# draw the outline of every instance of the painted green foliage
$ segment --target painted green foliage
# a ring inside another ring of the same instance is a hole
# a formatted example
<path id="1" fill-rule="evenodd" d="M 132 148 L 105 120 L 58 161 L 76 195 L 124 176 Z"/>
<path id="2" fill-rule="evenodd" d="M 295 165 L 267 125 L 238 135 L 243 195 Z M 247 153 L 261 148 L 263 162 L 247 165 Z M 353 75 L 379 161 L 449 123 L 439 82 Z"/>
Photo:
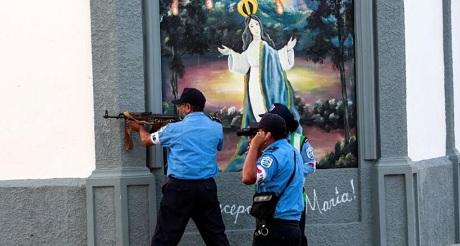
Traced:
<path id="1" fill-rule="evenodd" d="M 286 11 L 281 15 L 276 15 L 274 0 L 259 0 L 259 9 L 257 13 L 263 23 L 265 29 L 275 43 L 276 48 L 281 48 L 292 36 L 298 40 L 295 49 L 295 55 L 313 63 L 330 64 L 340 77 L 341 98 L 331 98 L 306 105 L 299 97 L 295 104 L 301 114 L 301 124 L 308 126 L 316 126 L 327 132 L 337 129 L 343 129 L 345 139 L 337 142 L 335 148 L 330 147 L 331 151 L 326 154 L 319 164 L 319 168 L 344 167 L 350 167 L 357 166 L 356 137 L 354 131 L 356 127 L 356 121 L 354 75 L 354 39 L 353 0 L 295 0 L 303 3 L 306 8 L 301 11 Z M 215 0 L 215 7 L 211 10 L 206 9 L 202 1 L 183 1 L 179 8 L 179 16 L 169 14 L 170 0 L 160 0 L 161 34 L 162 56 L 167 57 L 167 64 L 170 74 L 169 86 L 175 99 L 178 95 L 178 84 L 185 72 L 184 57 L 195 57 L 198 61 L 202 55 L 214 54 L 218 57 L 217 48 L 224 45 L 238 52 L 242 51 L 242 36 L 244 18 L 237 13 L 236 8 L 238 0 Z M 224 127 L 233 128 L 238 127 L 241 119 L 239 110 L 232 110 L 232 114 L 228 113 L 228 108 L 220 113 L 214 113 L 223 117 L 232 117 L 221 121 L 226 122 Z M 169 112 L 174 109 L 168 103 L 164 103 L 164 111 Z"/>

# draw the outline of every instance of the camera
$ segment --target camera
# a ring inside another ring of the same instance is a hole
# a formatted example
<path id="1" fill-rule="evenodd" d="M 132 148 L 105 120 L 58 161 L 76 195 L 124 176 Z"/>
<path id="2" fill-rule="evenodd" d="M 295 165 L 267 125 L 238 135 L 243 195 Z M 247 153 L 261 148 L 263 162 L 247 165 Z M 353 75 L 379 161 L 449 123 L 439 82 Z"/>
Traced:
<path id="1" fill-rule="evenodd" d="M 259 130 L 255 128 L 251 128 L 247 127 L 249 128 L 244 128 L 239 130 L 238 129 L 236 133 L 237 135 L 238 136 L 245 136 L 247 137 L 256 135 L 258 131 Z"/>

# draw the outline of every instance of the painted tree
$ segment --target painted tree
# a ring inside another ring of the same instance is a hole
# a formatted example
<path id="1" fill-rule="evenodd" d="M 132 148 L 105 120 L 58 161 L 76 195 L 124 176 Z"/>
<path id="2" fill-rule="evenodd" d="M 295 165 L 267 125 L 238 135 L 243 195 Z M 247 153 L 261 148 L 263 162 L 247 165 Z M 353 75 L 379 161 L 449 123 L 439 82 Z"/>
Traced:
<path id="1" fill-rule="evenodd" d="M 348 96 L 346 78 L 346 68 L 345 64 L 353 59 L 354 55 L 353 44 L 354 24 L 353 13 L 353 0 L 305 0 L 307 6 L 313 11 L 307 18 L 307 24 L 306 28 L 307 32 L 311 32 L 313 38 L 312 45 L 305 49 L 305 55 L 306 59 L 318 63 L 322 63 L 327 60 L 331 61 L 334 69 L 338 70 L 340 75 L 341 89 L 344 114 L 344 121 L 345 141 L 350 140 L 350 129 L 348 100 Z"/>
<path id="2" fill-rule="evenodd" d="M 171 56 L 169 66 L 171 73 L 170 85 L 174 99 L 177 99 L 178 95 L 178 82 L 185 72 L 185 67 L 183 63 L 182 56 L 185 54 L 202 54 L 208 50 L 208 42 L 207 37 L 204 33 L 204 29 L 207 19 L 203 6 L 203 2 L 199 1 L 191 1 L 185 5 L 179 5 L 179 15 L 176 16 L 169 13 L 169 1 L 165 0 L 161 0 L 160 4 L 162 47 L 162 53 L 167 56 Z"/>

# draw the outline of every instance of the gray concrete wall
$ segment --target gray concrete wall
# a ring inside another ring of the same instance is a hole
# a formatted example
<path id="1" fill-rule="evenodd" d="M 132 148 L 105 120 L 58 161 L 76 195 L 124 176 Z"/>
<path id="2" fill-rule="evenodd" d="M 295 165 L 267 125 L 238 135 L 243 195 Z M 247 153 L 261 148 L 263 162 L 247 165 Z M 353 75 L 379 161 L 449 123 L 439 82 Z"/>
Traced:
<path id="1" fill-rule="evenodd" d="M 365 183 L 370 182 L 366 177 L 362 178 L 358 168 L 351 169 L 339 169 L 319 170 L 307 179 L 306 188 L 309 199 L 307 207 L 307 234 L 310 245 L 373 245 L 373 238 L 370 193 L 370 187 L 363 187 L 363 178 Z M 232 245 L 251 245 L 253 231 L 255 227 L 255 219 L 248 214 L 254 191 L 252 186 L 246 186 L 241 183 L 240 173 L 223 173 L 217 178 L 219 198 L 222 214 L 226 227 L 226 232 Z M 205 245 L 194 225 L 190 223 L 180 245 Z"/>
<path id="2" fill-rule="evenodd" d="M 386 231 L 385 235 L 383 235 L 386 239 L 387 245 L 408 245 L 407 224 L 408 224 L 407 217 L 406 196 L 406 192 L 405 179 L 404 175 L 388 175 L 384 181 L 384 185 L 386 192 L 384 193 L 386 206 L 384 207 L 386 216 L 385 217 L 385 227 Z"/>
<path id="3" fill-rule="evenodd" d="M 454 194 L 454 184 L 452 172 L 453 168 L 452 163 L 446 158 L 439 158 L 418 162 L 416 165 L 419 170 L 417 174 L 418 196 L 418 212 L 420 245 L 446 245 L 453 244 L 455 240 Z"/>
<path id="4" fill-rule="evenodd" d="M 441 158 L 413 163 L 407 157 L 407 151 L 405 99 L 405 70 L 404 15 L 403 0 L 374 0 L 372 7 L 375 12 L 366 23 L 374 25 L 361 26 L 364 30 L 356 35 L 368 32 L 374 35 L 363 37 L 361 41 L 375 42 L 376 66 L 376 97 L 367 97 L 358 107 L 375 100 L 377 106 L 359 109 L 360 167 L 355 169 L 342 169 L 320 170 L 308 179 L 306 186 L 309 197 L 307 224 L 307 233 L 311 245 L 446 245 L 455 243 L 455 229 L 458 233 L 458 159 Z M 91 1 L 96 148 L 96 169 L 86 183 L 77 179 L 16 181 L 0 181 L 0 245 L 85 245 L 89 243 L 87 229 L 93 234 L 94 244 L 107 245 L 147 245 L 153 229 L 153 215 L 142 217 L 152 211 L 154 200 L 158 203 L 162 193 L 153 191 L 160 188 L 163 179 L 162 170 L 156 169 L 152 177 L 145 167 L 146 160 L 143 148 L 136 147 L 132 152 L 124 152 L 122 145 L 122 122 L 102 120 L 101 116 L 106 108 L 114 112 L 126 110 L 142 111 L 145 107 L 141 1 Z M 247 213 L 253 192 L 252 187 L 241 185 L 239 173 L 224 173 L 217 179 L 223 215 L 231 245 L 250 245 L 255 221 Z M 202 241 L 195 227 L 190 223 L 180 245 L 203 245 Z M 366 81 L 358 74 L 359 101 L 371 88 L 362 90 Z M 376 127 L 364 128 L 369 120 L 361 121 L 375 113 L 377 117 Z M 450 116 L 454 107 L 450 103 L 446 108 Z M 364 62 L 357 51 L 357 64 Z M 376 137 L 376 147 L 372 141 L 374 133 L 378 133 Z M 446 135 L 451 136 L 453 130 L 450 126 Z M 451 138 L 448 146 L 452 147 L 455 140 Z M 446 123 L 452 123 L 451 116 Z"/>
<path id="5" fill-rule="evenodd" d="M 143 148 L 136 148 L 128 152 L 124 150 L 123 139 L 124 135 L 123 120 L 103 119 L 105 109 L 116 115 L 122 111 L 143 112 L 145 106 L 144 87 L 142 8 L 142 1 L 124 1 L 120 0 L 110 1 L 96 1 L 91 1 L 91 29 L 93 81 L 94 101 L 94 113 L 96 164 L 96 169 L 104 169 L 128 167 L 145 167 L 145 152 Z"/>
<path id="6" fill-rule="evenodd" d="M 0 181 L 0 245 L 87 245 L 86 222 L 86 189 L 84 180 L 76 179 L 53 179 L 49 180 Z M 373 190 L 370 170 L 371 162 L 360 168 L 319 170 L 307 179 L 306 188 L 309 199 L 307 210 L 307 233 L 310 245 L 378 245 L 376 234 L 376 209 L 371 198 Z M 416 192 L 417 235 L 418 245 L 447 245 L 455 243 L 455 231 L 452 164 L 446 157 L 412 163 L 417 167 L 413 185 Z M 251 245 L 254 220 L 248 213 L 254 187 L 242 185 L 239 173 L 223 173 L 217 179 L 222 214 L 226 227 L 226 232 L 232 245 Z M 385 180 L 385 188 L 387 228 L 386 233 L 387 245 L 408 245 L 407 233 L 401 235 L 401 231 L 407 231 L 406 211 L 405 182 L 403 175 L 389 175 Z M 148 212 L 148 187 L 143 185 L 129 185 L 127 191 L 128 195 L 129 239 L 130 245 L 148 245 L 150 239 L 145 232 L 149 230 L 149 224 L 137 217 Z M 99 191 L 94 193 L 97 202 L 94 211 L 96 219 L 96 240 L 103 245 L 115 245 L 117 236 L 114 227 L 115 222 L 114 187 L 96 187 Z M 205 245 L 195 227 L 190 221 L 180 245 Z"/>
<path id="7" fill-rule="evenodd" d="M 155 220 L 155 205 L 154 179 L 146 165 L 146 152 L 135 133 L 134 139 L 136 144 L 134 150 L 126 151 L 123 144 L 124 132 L 124 120 L 108 119 L 102 119 L 105 110 L 112 114 L 117 114 L 124 111 L 139 112 L 145 111 L 144 49 L 143 8 L 143 1 L 139 0 L 133 1 L 117 0 L 111 1 L 95 0 L 91 2 L 92 55 L 94 96 L 94 113 L 96 160 L 96 169 L 87 180 L 87 223 L 88 245 L 148 245 L 147 239 L 151 237 Z"/>
<path id="8" fill-rule="evenodd" d="M 0 196 L 7 198 L 0 201 L 1 225 L 0 245 L 86 245 L 86 189 L 83 180 L 54 179 L 50 180 L 16 181 L 1 181 L 0 186 Z M 368 217 L 363 224 L 363 207 L 367 212 L 370 208 L 370 201 L 366 197 L 364 203 L 361 197 L 362 189 L 358 169 L 332 169 L 330 170 L 320 170 L 308 179 L 306 187 L 309 200 L 307 211 L 307 231 L 312 245 L 343 245 L 370 245 L 372 241 L 370 237 L 372 233 Z M 217 179 L 222 213 L 231 245 L 250 245 L 254 224 L 254 220 L 248 213 L 253 193 L 253 187 L 243 185 L 240 180 L 240 173 L 223 173 Z M 110 225 L 116 224 L 114 187 L 97 187 L 98 192 L 94 192 L 95 199 L 94 217 L 96 218 L 95 233 L 96 241 L 104 245 L 115 245 L 117 237 L 115 227 Z M 134 221 L 143 222 L 135 217 L 147 213 L 147 186 L 131 186 L 128 190 L 128 203 L 137 202 L 128 207 L 128 214 L 132 214 Z M 146 245 L 150 239 L 145 237 L 144 231 L 148 229 L 148 223 L 129 224 L 130 245 Z M 180 245 L 199 245 L 202 240 L 191 221 Z M 363 187 L 366 192 L 369 198 L 369 189 Z M 139 205 L 138 201 L 145 201 Z M 360 233 L 362 237 L 356 237 Z"/>
<path id="9" fill-rule="evenodd" d="M 15 245 L 76 245 L 74 246 L 86 245 L 86 202 L 85 179 L 49 179 L 47 180 L 32 180 L 0 181 L 0 245 L 4 246 Z"/>
<path id="10" fill-rule="evenodd" d="M 407 141 L 405 67 L 405 49 L 406 45 L 404 35 L 405 26 L 404 21 L 404 0 L 375 0 L 376 17 L 377 75 L 378 84 L 379 142 L 381 157 L 375 166 L 376 194 L 376 208 L 375 212 L 378 219 L 377 233 L 378 239 L 377 245 L 448 245 L 454 243 L 458 218 L 454 209 L 458 207 L 458 188 L 458 160 L 452 157 L 450 161 L 445 157 L 419 162 L 412 162 L 407 156 Z M 447 148 L 446 153 L 455 153 L 451 149 L 454 144 L 452 122 L 453 112 L 453 104 L 447 92 L 451 90 L 452 85 L 449 67 L 450 50 L 445 48 L 446 58 L 446 122 Z M 448 4 L 444 5 L 445 18 L 449 18 Z M 449 33 L 450 29 L 446 28 L 444 33 Z M 449 34 L 443 37 L 449 39 Z"/>

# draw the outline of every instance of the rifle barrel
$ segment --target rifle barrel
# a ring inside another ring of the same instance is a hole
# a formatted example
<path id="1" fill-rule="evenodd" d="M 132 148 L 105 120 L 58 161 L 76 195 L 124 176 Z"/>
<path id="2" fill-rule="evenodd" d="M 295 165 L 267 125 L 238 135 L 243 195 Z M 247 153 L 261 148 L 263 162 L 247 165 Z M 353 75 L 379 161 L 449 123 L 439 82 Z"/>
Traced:
<path id="1" fill-rule="evenodd" d="M 108 110 L 105 110 L 105 115 L 104 113 L 103 118 L 107 118 L 105 119 L 109 118 L 122 119 L 123 119 L 126 117 L 121 113 L 117 116 L 110 115 L 108 114 Z"/>

